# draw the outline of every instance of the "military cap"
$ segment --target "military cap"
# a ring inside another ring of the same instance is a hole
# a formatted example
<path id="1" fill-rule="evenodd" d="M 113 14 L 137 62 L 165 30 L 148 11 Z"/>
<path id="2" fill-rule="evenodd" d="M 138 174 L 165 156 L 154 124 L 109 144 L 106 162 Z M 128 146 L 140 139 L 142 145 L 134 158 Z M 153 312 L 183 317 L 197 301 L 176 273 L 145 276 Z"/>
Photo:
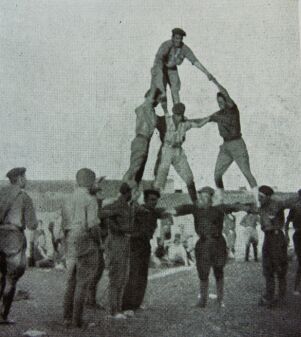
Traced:
<path id="1" fill-rule="evenodd" d="M 215 192 L 214 189 L 208 186 L 206 186 L 202 188 L 197 192 L 200 193 L 207 193 L 212 196 L 213 196 Z"/>
<path id="2" fill-rule="evenodd" d="M 274 194 L 274 190 L 269 186 L 265 185 L 263 185 L 259 187 L 258 191 L 261 193 L 266 195 L 267 196 L 272 196 L 270 195 Z"/>
<path id="3" fill-rule="evenodd" d="M 19 176 L 23 176 L 25 174 L 26 170 L 26 168 L 22 167 L 17 167 L 12 169 L 6 174 L 7 178 L 12 179 L 17 178 Z"/>
<path id="4" fill-rule="evenodd" d="M 144 198 L 146 198 L 150 195 L 153 194 L 151 195 L 155 195 L 159 198 L 161 197 L 160 192 L 158 190 L 154 189 L 147 189 L 143 191 L 144 195 Z"/>
<path id="5" fill-rule="evenodd" d="M 123 182 L 121 186 L 120 187 L 119 192 L 123 195 L 130 192 L 131 190 L 131 188 L 128 183 Z"/>
<path id="6" fill-rule="evenodd" d="M 76 180 L 79 186 L 82 187 L 91 187 L 95 182 L 96 178 L 96 174 L 91 170 L 87 168 L 81 168 L 76 174 Z"/>
<path id="7" fill-rule="evenodd" d="M 174 114 L 178 114 L 183 115 L 185 112 L 185 105 L 182 103 L 177 103 L 173 106 L 172 111 Z"/>
<path id="8" fill-rule="evenodd" d="M 172 31 L 172 35 L 179 35 L 184 37 L 185 35 L 186 37 L 186 33 L 183 29 L 179 28 L 174 28 Z"/>

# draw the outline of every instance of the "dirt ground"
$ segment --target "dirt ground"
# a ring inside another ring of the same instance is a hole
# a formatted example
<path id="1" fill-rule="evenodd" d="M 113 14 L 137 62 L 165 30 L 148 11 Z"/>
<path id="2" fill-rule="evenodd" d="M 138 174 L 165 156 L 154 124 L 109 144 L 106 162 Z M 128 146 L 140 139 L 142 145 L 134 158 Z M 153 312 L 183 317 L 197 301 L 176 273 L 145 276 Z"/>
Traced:
<path id="1" fill-rule="evenodd" d="M 135 317 L 121 322 L 111 321 L 104 310 L 96 310 L 86 309 L 84 318 L 91 323 L 95 321 L 96 325 L 85 330 L 71 329 L 64 328 L 62 324 L 62 299 L 64 291 L 64 284 L 65 272 L 56 270 L 46 271 L 34 269 L 28 270 L 19 284 L 20 288 L 30 290 L 32 299 L 15 302 L 11 312 L 11 318 L 18 322 L 15 326 L 0 326 L 0 336 L 8 336 L 15 337 L 20 336 L 29 329 L 33 329 L 46 332 L 49 337 L 127 337 L 213 337 L 218 336 L 236 337 L 255 336 L 266 337 L 301 336 L 301 297 L 292 296 L 292 290 L 295 262 L 291 262 L 288 277 L 288 298 L 285 306 L 272 309 L 266 309 L 258 306 L 258 299 L 262 292 L 264 283 L 261 273 L 261 264 L 253 262 L 246 263 L 237 261 L 228 263 L 226 268 L 225 299 L 226 308 L 218 310 L 214 299 L 210 299 L 207 309 L 199 309 L 192 307 L 196 302 L 198 290 L 198 280 L 195 268 L 186 269 L 166 275 L 167 270 L 156 271 L 155 278 L 153 269 L 145 300 L 146 310 L 137 313 Z M 107 275 L 99 286 L 99 299 L 102 303 L 106 302 Z M 214 295 L 215 289 L 212 277 L 211 280 L 210 293 Z"/>

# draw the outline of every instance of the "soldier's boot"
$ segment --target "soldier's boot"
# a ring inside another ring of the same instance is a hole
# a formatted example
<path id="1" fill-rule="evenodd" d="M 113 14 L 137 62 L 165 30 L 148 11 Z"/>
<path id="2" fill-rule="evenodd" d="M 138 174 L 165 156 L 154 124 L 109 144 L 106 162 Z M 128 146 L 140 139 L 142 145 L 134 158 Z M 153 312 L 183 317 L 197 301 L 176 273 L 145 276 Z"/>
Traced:
<path id="1" fill-rule="evenodd" d="M 197 306 L 202 308 L 206 307 L 208 300 L 208 296 L 209 280 L 205 280 L 207 281 L 201 281 L 200 284 L 200 299 L 197 305 Z"/>
<path id="2" fill-rule="evenodd" d="M 225 306 L 223 301 L 224 297 L 224 278 L 219 278 L 221 279 L 216 279 L 216 284 L 217 298 L 217 302 L 220 307 L 224 307 Z"/>
<path id="3" fill-rule="evenodd" d="M 279 298 L 280 304 L 284 304 L 284 303 L 286 296 L 286 292 L 287 286 L 286 277 L 284 276 L 282 276 L 278 278 L 279 282 Z"/>
<path id="4" fill-rule="evenodd" d="M 299 288 L 301 280 L 301 268 L 299 265 L 299 267 L 296 274 L 294 288 L 294 295 L 300 295 L 300 288 Z"/>
<path id="5" fill-rule="evenodd" d="M 257 263 L 258 261 L 258 253 L 257 244 L 253 244 L 254 259 Z"/>
<path id="6" fill-rule="evenodd" d="M 248 262 L 249 260 L 249 253 L 250 247 L 248 244 L 245 249 L 245 261 Z"/>
<path id="7" fill-rule="evenodd" d="M 197 193 L 196 189 L 195 184 L 194 182 L 189 183 L 191 184 L 187 184 L 187 186 L 188 192 L 193 203 L 197 201 Z"/>

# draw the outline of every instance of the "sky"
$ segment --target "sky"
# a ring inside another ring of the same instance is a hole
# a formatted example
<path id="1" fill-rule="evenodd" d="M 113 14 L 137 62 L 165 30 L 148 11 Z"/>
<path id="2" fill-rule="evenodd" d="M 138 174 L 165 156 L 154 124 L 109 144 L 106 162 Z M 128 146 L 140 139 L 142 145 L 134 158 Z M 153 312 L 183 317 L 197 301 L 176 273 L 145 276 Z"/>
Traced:
<path id="1" fill-rule="evenodd" d="M 159 45 L 170 38 L 172 27 L 182 27 L 188 33 L 185 42 L 207 68 L 228 90 L 240 109 L 243 135 L 249 151 L 252 169 L 259 184 L 269 184 L 285 190 L 294 190 L 301 187 L 299 131 L 301 121 L 299 104 L 301 92 L 299 27 L 298 20 L 298 1 L 294 0 L 186 0 L 176 0 L 172 2 L 131 0 L 124 1 L 80 0 L 30 0 L 26 1 L 0 0 L 0 73 L 0 106 L 1 120 L 0 147 L 2 158 L 0 165 L 0 177 L 4 179 L 6 171 L 15 166 L 26 166 L 29 179 L 73 179 L 77 170 L 82 167 L 90 167 L 99 174 L 115 179 L 121 178 L 129 166 L 130 145 L 135 129 L 135 108 L 143 102 L 143 97 L 150 84 L 150 69 Z M 214 124 L 209 124 L 200 130 L 189 131 L 184 147 L 198 186 L 214 185 L 213 176 L 215 161 L 222 141 Z M 182 84 L 181 99 L 186 105 L 187 116 L 192 118 L 203 117 L 217 110 L 216 87 L 197 69 L 186 60 L 179 69 Z M 248 185 L 234 163 L 225 176 L 225 188 L 235 188 Z M 160 144 L 156 133 L 152 140 L 145 178 L 151 179 L 157 151 Z M 185 187 L 172 169 L 170 174 L 178 188 Z M 158 114 L 163 114 L 159 107 Z"/>

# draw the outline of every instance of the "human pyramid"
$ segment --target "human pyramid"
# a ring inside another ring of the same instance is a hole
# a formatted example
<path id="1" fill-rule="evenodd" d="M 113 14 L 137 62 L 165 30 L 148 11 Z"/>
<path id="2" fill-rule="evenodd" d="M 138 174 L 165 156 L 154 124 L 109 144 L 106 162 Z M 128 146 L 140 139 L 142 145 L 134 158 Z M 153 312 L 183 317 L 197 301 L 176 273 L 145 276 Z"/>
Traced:
<path id="1" fill-rule="evenodd" d="M 265 294 L 260 298 L 260 305 L 271 307 L 285 298 L 286 290 L 287 256 L 287 237 L 283 234 L 285 208 L 291 209 L 301 218 L 301 193 L 283 201 L 273 198 L 274 190 L 265 184 L 258 188 L 256 180 L 251 172 L 247 148 L 241 134 L 239 110 L 227 91 L 198 60 L 189 47 L 182 42 L 186 32 L 176 27 L 172 32 L 172 38 L 161 45 L 156 55 L 152 73 L 151 86 L 145 95 L 144 103 L 136 109 L 136 135 L 131 144 L 130 166 L 123 177 L 119 197 L 113 203 L 103 206 L 95 173 L 86 167 L 76 173 L 77 188 L 62 206 L 62 226 L 65 234 L 67 269 L 67 279 L 63 307 L 64 325 L 82 327 L 84 302 L 95 305 L 96 289 L 104 268 L 103 246 L 109 262 L 109 309 L 111 319 L 127 319 L 141 309 L 147 285 L 149 263 L 151 254 L 150 242 L 157 226 L 157 219 L 193 214 L 195 230 L 199 237 L 195 247 L 196 265 L 200 282 L 200 298 L 197 306 L 203 308 L 207 306 L 209 274 L 212 267 L 216 281 L 217 302 L 220 307 L 224 307 L 224 268 L 227 257 L 226 243 L 222 234 L 224 215 L 231 212 L 244 211 L 250 214 L 258 214 L 265 237 L 263 247 L 263 272 L 266 282 Z M 23 189 L 26 185 L 25 168 L 16 168 L 6 173 L 11 185 L 0 191 L 0 268 L 2 305 L 0 311 L 0 323 L 10 323 L 8 316 L 18 280 L 25 271 L 24 228 L 36 229 L 37 223 L 31 199 Z M 182 146 L 187 131 L 192 128 L 200 128 L 209 122 L 217 123 L 219 132 L 224 141 L 217 158 L 214 174 L 217 191 L 210 187 L 203 187 L 197 193 L 192 172 Z M 189 119 L 185 117 L 185 106 L 180 100 L 180 81 L 177 68 L 185 58 L 205 74 L 218 88 L 217 99 L 220 110 L 205 118 Z M 238 203 L 228 205 L 223 202 L 223 175 L 234 160 L 252 188 L 254 203 Z M 192 202 L 172 209 L 157 208 L 157 204 L 164 189 L 171 164 L 185 182 Z M 159 151 L 155 171 L 155 178 L 151 189 L 144 190 L 144 203 L 140 205 L 136 200 L 147 160 L 150 142 L 156 127 L 162 143 Z M 173 102 L 172 115 L 168 112 L 166 93 L 167 83 L 171 90 Z M 160 103 L 165 116 L 157 116 L 155 110 Z M 279 281 L 279 299 L 275 295 L 275 276 Z M 301 271 L 299 254 L 299 268 L 296 278 L 300 284 Z M 213 204 L 214 194 L 218 194 L 218 205 Z M 300 253 L 301 239 L 300 234 L 297 241 Z M 301 222 L 297 222 L 295 228 L 301 229 Z M 107 234 L 101 232 L 105 227 Z M 290 221 L 298 217 L 291 216 Z"/>

